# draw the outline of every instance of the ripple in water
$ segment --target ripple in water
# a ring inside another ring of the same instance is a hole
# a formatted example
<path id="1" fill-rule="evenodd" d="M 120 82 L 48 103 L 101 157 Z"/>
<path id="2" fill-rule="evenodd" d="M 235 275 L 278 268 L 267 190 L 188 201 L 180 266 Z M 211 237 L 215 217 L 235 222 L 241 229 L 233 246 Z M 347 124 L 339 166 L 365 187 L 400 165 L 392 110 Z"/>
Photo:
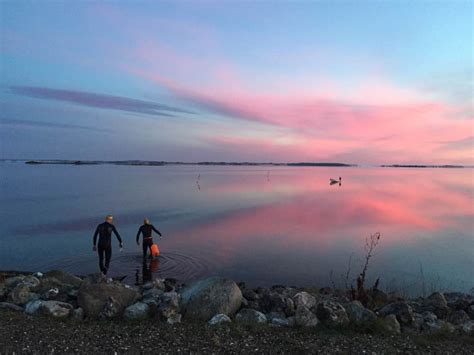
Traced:
<path id="1" fill-rule="evenodd" d="M 124 252 L 112 254 L 112 257 L 109 276 L 116 277 L 127 276 L 123 282 L 139 284 L 157 278 L 174 278 L 182 282 L 186 282 L 203 277 L 210 274 L 215 267 L 208 261 L 214 258 L 197 257 L 180 252 L 167 251 L 163 253 L 156 259 L 151 260 L 147 258 L 144 263 L 142 255 L 135 252 Z M 82 255 L 60 259 L 57 259 L 52 262 L 41 265 L 36 269 L 43 271 L 59 269 L 78 275 L 85 275 L 91 273 L 99 272 L 98 261 L 98 257 L 95 252 L 94 254 Z"/>

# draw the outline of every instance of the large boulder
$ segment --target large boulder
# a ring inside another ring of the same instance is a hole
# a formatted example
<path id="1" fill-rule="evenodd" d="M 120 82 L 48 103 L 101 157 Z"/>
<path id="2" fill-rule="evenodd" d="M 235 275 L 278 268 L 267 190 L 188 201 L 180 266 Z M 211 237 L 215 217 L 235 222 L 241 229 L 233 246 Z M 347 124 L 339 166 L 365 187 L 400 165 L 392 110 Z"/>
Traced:
<path id="1" fill-rule="evenodd" d="M 350 321 L 354 324 L 358 326 L 362 325 L 366 325 L 374 322 L 377 318 L 374 312 L 370 310 L 365 308 L 359 301 L 354 301 L 344 305 L 345 309 Z"/>
<path id="2" fill-rule="evenodd" d="M 146 303 L 141 302 L 137 302 L 127 307 L 124 312 L 124 318 L 128 320 L 142 320 L 147 318 L 148 317 L 149 307 Z"/>
<path id="3" fill-rule="evenodd" d="M 88 274 L 83 280 L 84 283 L 91 284 L 106 283 L 107 279 L 107 278 L 102 272 L 98 272 L 96 273 Z"/>
<path id="4" fill-rule="evenodd" d="M 301 306 L 303 306 L 309 309 L 313 308 L 316 304 L 317 303 L 316 298 L 307 292 L 303 291 L 298 293 L 293 297 L 294 306 L 297 308 Z"/>
<path id="5" fill-rule="evenodd" d="M 316 315 L 312 312 L 308 308 L 304 306 L 299 306 L 296 310 L 294 318 L 295 322 L 295 325 L 299 327 L 313 327 L 318 325 L 319 321 Z"/>
<path id="6" fill-rule="evenodd" d="M 195 282 L 181 290 L 181 304 L 184 315 L 187 318 L 207 321 L 215 315 L 221 313 L 231 316 L 240 308 L 242 301 L 242 294 L 240 289 L 234 281 L 217 277 L 213 277 Z"/>
<path id="7" fill-rule="evenodd" d="M 425 299 L 423 305 L 425 310 L 433 312 L 439 318 L 444 318 L 448 315 L 449 311 L 448 305 L 445 297 L 442 293 L 436 292 L 435 292 Z"/>
<path id="8" fill-rule="evenodd" d="M 319 303 L 316 310 L 316 314 L 319 320 L 321 320 L 326 326 L 331 327 L 338 327 L 346 325 L 349 323 L 349 319 L 345 309 L 342 305 L 336 302 L 330 301 L 324 301 Z"/>
<path id="9" fill-rule="evenodd" d="M 114 301 L 114 307 L 116 307 L 119 314 L 127 307 L 139 299 L 140 295 L 136 290 L 119 283 L 100 283 L 96 284 L 88 283 L 84 283 L 80 288 L 77 297 L 78 306 L 84 309 L 85 315 L 89 318 L 96 318 L 108 302 L 110 297 L 112 297 Z"/>
<path id="10" fill-rule="evenodd" d="M 253 324 L 260 323 L 258 324 L 266 323 L 267 321 L 266 315 L 258 311 L 251 309 L 246 308 L 241 310 L 236 314 L 235 319 L 238 322 L 249 323 Z"/>
<path id="11" fill-rule="evenodd" d="M 394 302 L 387 305 L 382 308 L 377 312 L 383 317 L 392 314 L 396 316 L 399 323 L 404 324 L 411 324 L 414 320 L 414 313 L 410 305 L 409 306 L 406 302 L 401 301 L 397 302 Z"/>
<path id="12" fill-rule="evenodd" d="M 74 287 L 80 287 L 83 281 L 82 279 L 76 276 L 61 270 L 54 270 L 46 272 L 43 276 L 42 281 L 43 282 L 45 278 L 53 278 L 59 281 L 60 283 L 65 284 L 71 285 Z"/>
<path id="13" fill-rule="evenodd" d="M 57 301 L 42 301 L 39 310 L 40 313 L 54 318 L 67 318 L 70 314 L 73 309 L 73 307 L 71 304 Z"/>

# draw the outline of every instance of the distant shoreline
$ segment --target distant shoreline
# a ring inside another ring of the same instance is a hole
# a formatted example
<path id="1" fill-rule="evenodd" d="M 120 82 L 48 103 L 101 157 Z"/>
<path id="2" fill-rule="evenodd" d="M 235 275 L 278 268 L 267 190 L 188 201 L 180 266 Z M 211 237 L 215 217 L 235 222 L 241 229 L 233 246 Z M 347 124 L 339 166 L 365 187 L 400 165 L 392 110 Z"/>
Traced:
<path id="1" fill-rule="evenodd" d="M 115 165 L 138 166 L 162 166 L 177 165 L 220 166 L 277 166 L 300 167 L 358 167 L 358 164 L 353 164 L 333 162 L 300 162 L 296 163 L 250 162 L 218 162 L 214 161 L 192 162 L 168 161 L 127 160 L 73 160 L 51 159 L 0 159 L 1 162 L 22 162 L 31 165 Z M 372 167 L 393 168 L 452 168 L 456 169 L 463 168 L 472 168 L 472 166 L 446 164 L 436 165 L 430 164 L 426 165 L 422 164 L 380 164 Z"/>
<path id="2" fill-rule="evenodd" d="M 36 165 L 44 164 L 57 165 L 120 165 L 143 166 L 155 166 L 178 165 L 189 165 L 212 166 L 318 166 L 341 167 L 345 167 L 358 166 L 353 164 L 327 162 L 318 162 L 314 163 L 310 162 L 292 163 L 275 163 L 235 162 L 184 162 L 176 161 L 172 162 L 166 161 L 150 161 L 138 160 L 110 161 L 88 160 L 58 160 L 60 159 L 44 160 L 10 159 L 2 159 L 1 161 L 25 162 L 25 164 Z"/>

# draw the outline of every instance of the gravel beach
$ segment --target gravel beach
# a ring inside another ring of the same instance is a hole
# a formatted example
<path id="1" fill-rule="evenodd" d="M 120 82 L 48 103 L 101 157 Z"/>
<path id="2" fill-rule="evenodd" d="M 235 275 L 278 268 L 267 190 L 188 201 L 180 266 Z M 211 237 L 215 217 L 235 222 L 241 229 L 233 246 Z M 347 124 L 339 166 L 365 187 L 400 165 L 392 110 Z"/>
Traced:
<path id="1" fill-rule="evenodd" d="M 45 317 L 28 315 L 8 310 L 0 310 L 0 353 L 171 353 L 224 353 L 229 354 L 238 353 L 242 354 L 253 353 L 319 353 L 323 354 L 340 353 L 370 354 L 391 353 L 416 354 L 432 353 L 453 354 L 474 354 L 474 339 L 463 337 L 440 337 L 397 335 L 360 334 L 351 332 L 323 331 L 282 328 L 275 328 L 267 325 L 254 327 L 237 325 L 226 325 L 211 327 L 201 323 L 185 323 L 170 325 L 151 320 L 138 322 L 110 321 L 86 321 L 78 324 L 70 320 L 62 321 Z"/>

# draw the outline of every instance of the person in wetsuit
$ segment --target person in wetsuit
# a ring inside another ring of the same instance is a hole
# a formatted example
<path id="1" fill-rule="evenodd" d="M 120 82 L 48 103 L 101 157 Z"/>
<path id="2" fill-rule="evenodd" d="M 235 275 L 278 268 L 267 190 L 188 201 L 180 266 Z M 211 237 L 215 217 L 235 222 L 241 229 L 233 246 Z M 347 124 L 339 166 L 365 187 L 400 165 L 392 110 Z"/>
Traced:
<path id="1" fill-rule="evenodd" d="M 118 239 L 120 248 L 124 247 L 123 246 L 122 240 L 118 232 L 115 227 L 112 223 L 113 219 L 113 215 L 107 215 L 105 221 L 97 226 L 96 230 L 93 237 L 93 251 L 98 251 L 99 259 L 99 266 L 102 273 L 106 275 L 109 268 L 112 253 L 111 236 L 113 232 Z M 97 240 L 97 236 L 99 236 L 98 246 L 96 248 Z M 104 263 L 104 255 L 105 257 L 105 266 Z"/>
<path id="2" fill-rule="evenodd" d="M 140 234 L 143 234 L 143 245 L 142 243 L 143 251 L 143 258 L 146 258 L 147 253 L 148 249 L 150 249 L 153 244 L 152 233 L 152 231 L 154 231 L 161 237 L 162 235 L 150 222 L 146 217 L 144 220 L 144 224 L 140 227 L 137 233 L 136 240 L 138 246 L 140 244 L 139 241 Z M 150 257 L 151 255 L 151 249 L 150 251 Z"/>

